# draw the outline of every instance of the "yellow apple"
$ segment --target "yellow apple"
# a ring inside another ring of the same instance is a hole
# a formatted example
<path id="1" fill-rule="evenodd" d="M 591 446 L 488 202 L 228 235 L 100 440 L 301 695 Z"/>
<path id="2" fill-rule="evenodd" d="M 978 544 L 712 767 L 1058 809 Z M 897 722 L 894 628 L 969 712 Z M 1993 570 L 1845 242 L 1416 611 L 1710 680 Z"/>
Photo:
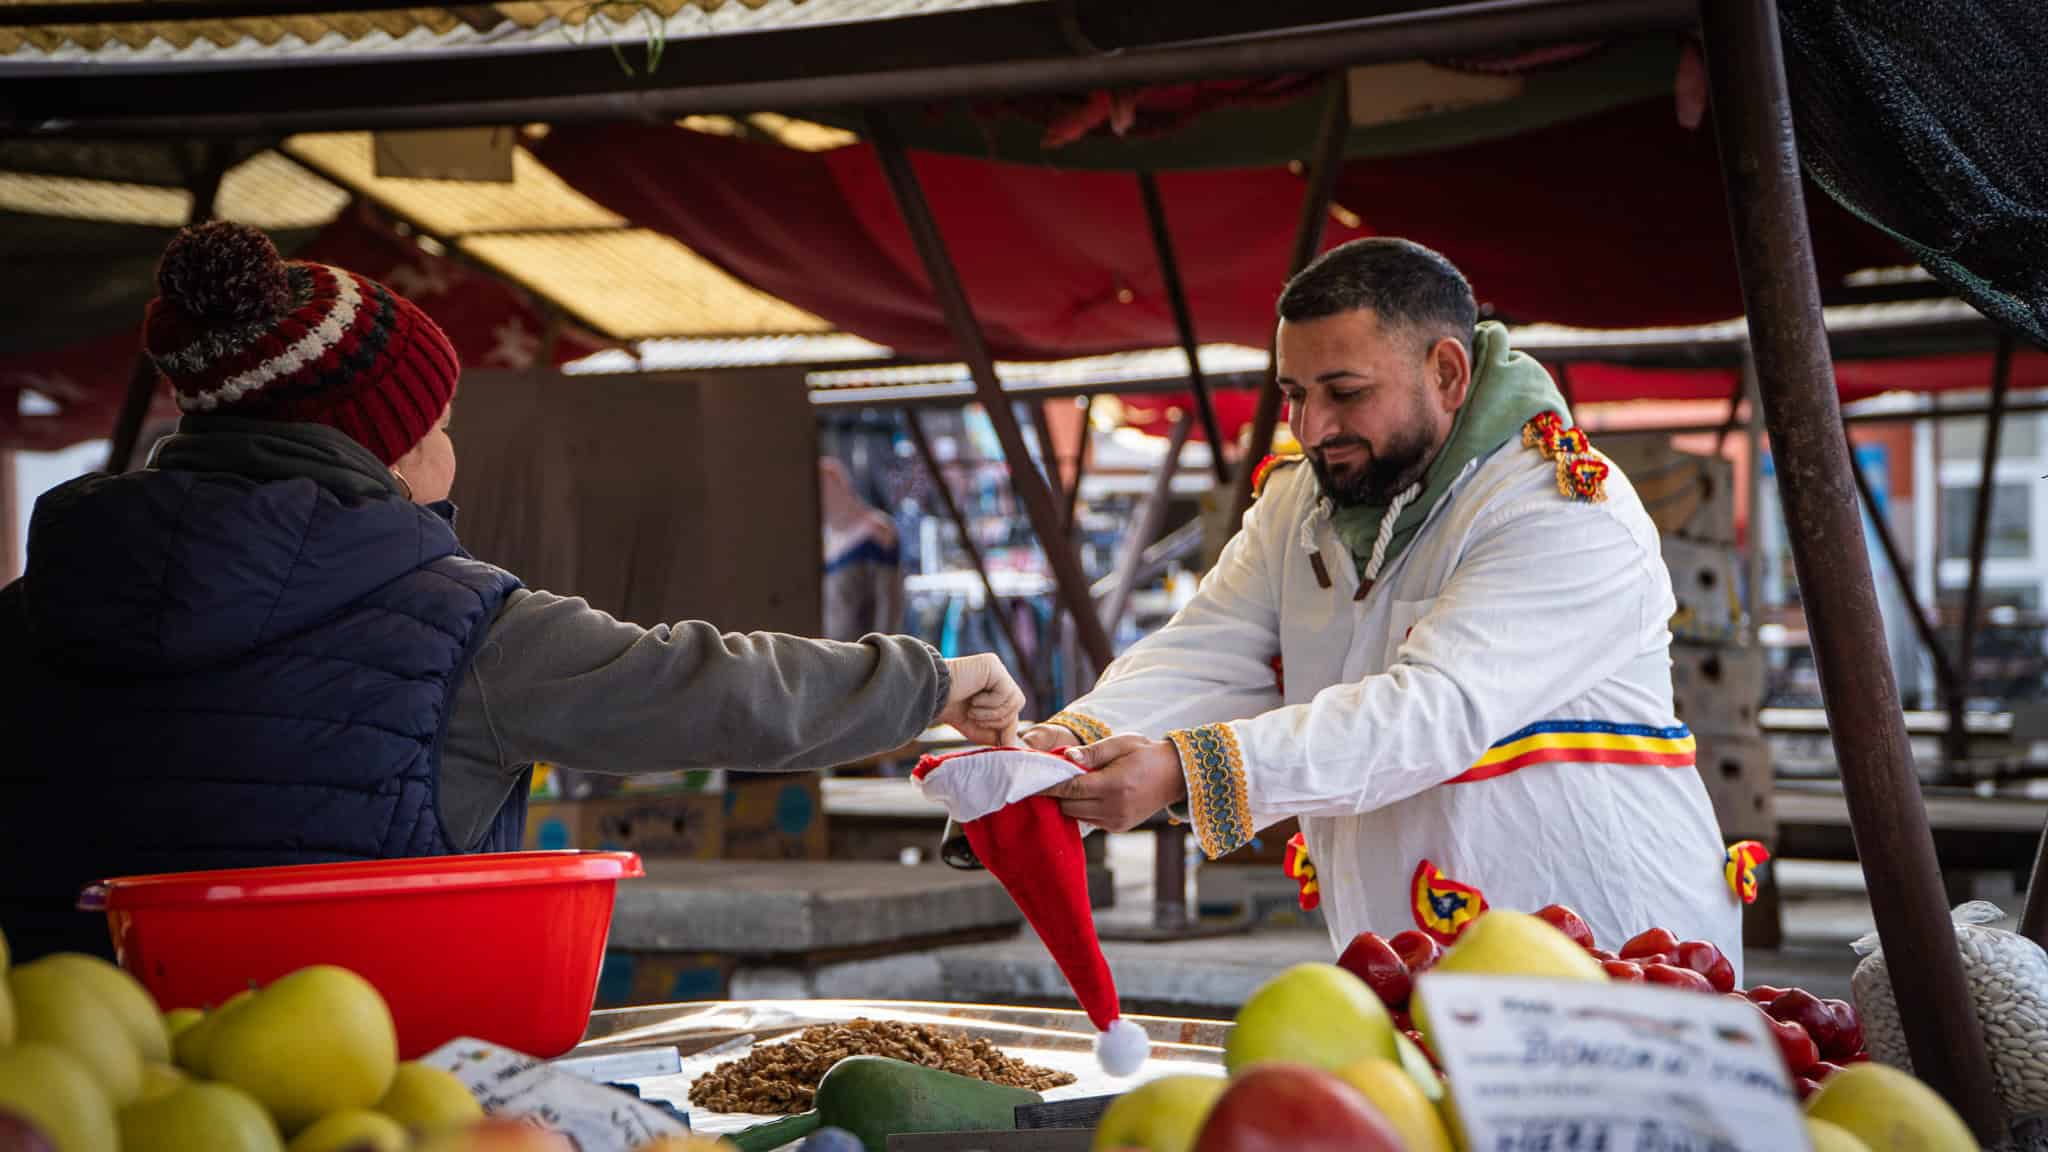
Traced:
<path id="1" fill-rule="evenodd" d="M 1425 1004 L 1427 981 L 1436 973 L 1492 974 L 1603 983 L 1608 979 L 1599 961 L 1549 922 L 1530 914 L 1509 910 L 1489 910 L 1470 923 L 1440 961 L 1417 982 L 1425 991 L 1411 1002 L 1410 1011 L 1417 1030 L 1427 1038 L 1430 1034 Z"/>
<path id="2" fill-rule="evenodd" d="M 119 1142 L 114 1106 L 87 1065 L 65 1049 L 51 1045 L 30 1043 L 0 1050 L 0 1109 L 20 1115 L 60 1152 L 116 1152 Z"/>
<path id="3" fill-rule="evenodd" d="M 286 1134 L 295 1134 L 328 1113 L 374 1105 L 390 1087 L 398 1061 L 395 1028 L 388 1006 L 369 983 L 349 970 L 323 965 L 302 969 L 274 982 L 216 1025 L 207 1058 L 213 1078 L 244 1088 L 269 1110 Z"/>
<path id="4" fill-rule="evenodd" d="M 1909 1074 L 1880 1064 L 1865 1062 L 1850 1065 L 1830 1075 L 1806 1106 L 1807 1116 L 1837 1125 L 1872 1149 L 1888 1152 L 1907 1150 L 1914 1152 L 1978 1152 L 1979 1145 L 1965 1123 L 1937 1093 Z"/>
<path id="5" fill-rule="evenodd" d="M 171 1059 L 170 1045 L 162 1016 L 152 996 L 131 974 L 98 957 L 77 953 L 57 953 L 35 962 L 64 969 L 96 995 L 115 1016 L 145 1061 L 166 1062 Z"/>
<path id="6" fill-rule="evenodd" d="M 120 1112 L 121 1152 L 281 1152 L 281 1139 L 271 1119 L 249 1095 L 226 1084 L 188 1083 L 169 1094 L 134 1104 Z"/>
<path id="7" fill-rule="evenodd" d="M 174 1043 L 177 1036 L 200 1021 L 205 1015 L 201 1010 L 192 1008 L 180 1008 L 164 1014 L 163 1023 L 167 1035 Z"/>
<path id="8" fill-rule="evenodd" d="M 305 1128 L 288 1145 L 287 1152 L 344 1152 L 348 1150 L 367 1150 L 371 1152 L 404 1152 L 410 1140 L 404 1128 L 396 1121 L 380 1113 L 364 1109 L 346 1109 L 326 1115 Z"/>
<path id="9" fill-rule="evenodd" d="M 1152 1152 L 1189 1152 L 1215 1102 L 1229 1085 L 1227 1080 L 1214 1076 L 1178 1075 L 1150 1081 L 1113 1100 L 1098 1123 L 1092 1145 L 1093 1152 L 1129 1148 Z"/>
<path id="10" fill-rule="evenodd" d="M 143 1067 L 141 1086 L 136 1104 L 162 1098 L 191 1082 L 185 1073 L 172 1065 L 150 1062 L 146 1062 Z"/>
<path id="11" fill-rule="evenodd" d="M 1303 1064 L 1330 1071 L 1366 1058 L 1398 1059 L 1393 1022 L 1382 1002 L 1360 979 L 1334 964 L 1310 963 L 1286 969 L 1255 991 L 1242 1007 L 1225 1044 L 1225 1066 L 1233 1074 L 1258 1063 L 1275 1062 Z"/>
<path id="12" fill-rule="evenodd" d="M 7 976 L 15 1001 L 17 1044 L 46 1043 L 70 1051 L 90 1070 L 116 1108 L 134 1101 L 141 1088 L 142 1061 L 135 1045 L 114 1015 L 70 969 L 36 962 L 12 969 Z"/>
<path id="13" fill-rule="evenodd" d="M 1809 1116 L 1805 1122 L 1814 1152 L 1872 1152 L 1868 1145 L 1839 1125 Z"/>
<path id="14" fill-rule="evenodd" d="M 374 1108 L 415 1133 L 432 1133 L 472 1123 L 483 1118 L 483 1108 L 461 1080 L 453 1074 L 439 1068 L 415 1062 L 406 1062 L 398 1065 L 390 1086 Z"/>
<path id="15" fill-rule="evenodd" d="M 255 995 L 254 989 L 246 989 L 231 997 L 218 1007 L 173 1034 L 172 1041 L 175 1063 L 190 1074 L 203 1078 L 211 1077 L 211 1050 L 213 1037 L 221 1022 L 248 1004 Z"/>
<path id="16" fill-rule="evenodd" d="M 1395 1062 L 1369 1058 L 1341 1068 L 1335 1074 L 1356 1090 L 1385 1117 L 1401 1137 L 1407 1152 L 1453 1152 L 1450 1138 L 1436 1107 L 1406 1070 Z"/>

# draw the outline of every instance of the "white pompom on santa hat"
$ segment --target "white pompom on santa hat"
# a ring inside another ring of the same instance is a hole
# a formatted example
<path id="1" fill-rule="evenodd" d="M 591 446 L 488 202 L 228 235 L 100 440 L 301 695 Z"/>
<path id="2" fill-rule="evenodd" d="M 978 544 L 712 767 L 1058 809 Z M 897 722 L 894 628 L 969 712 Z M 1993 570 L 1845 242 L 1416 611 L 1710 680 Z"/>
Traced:
<path id="1" fill-rule="evenodd" d="M 1096 1052 L 1101 1067 L 1115 1077 L 1136 1073 L 1149 1056 L 1149 1039 L 1141 1027 L 1121 1018 L 1116 988 L 1098 939 L 1088 895 L 1085 861 L 1079 825 L 1043 792 L 1085 770 L 1062 755 L 1023 748 L 991 748 L 923 758 L 912 774 L 926 796 L 943 806 L 960 825 L 978 859 L 1002 883 L 1048 949 L 1098 1032 Z"/>

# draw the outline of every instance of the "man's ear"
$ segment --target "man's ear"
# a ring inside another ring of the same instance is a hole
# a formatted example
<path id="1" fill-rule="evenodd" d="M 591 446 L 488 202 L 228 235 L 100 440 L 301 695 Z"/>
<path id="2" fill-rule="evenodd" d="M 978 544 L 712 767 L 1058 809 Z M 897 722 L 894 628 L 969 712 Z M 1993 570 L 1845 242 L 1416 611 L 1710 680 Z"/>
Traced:
<path id="1" fill-rule="evenodd" d="M 1463 406 L 1469 395 L 1472 374 L 1470 353 L 1462 342 L 1454 338 L 1447 337 L 1438 340 L 1430 348 L 1426 367 L 1427 377 L 1443 412 L 1454 412 Z"/>

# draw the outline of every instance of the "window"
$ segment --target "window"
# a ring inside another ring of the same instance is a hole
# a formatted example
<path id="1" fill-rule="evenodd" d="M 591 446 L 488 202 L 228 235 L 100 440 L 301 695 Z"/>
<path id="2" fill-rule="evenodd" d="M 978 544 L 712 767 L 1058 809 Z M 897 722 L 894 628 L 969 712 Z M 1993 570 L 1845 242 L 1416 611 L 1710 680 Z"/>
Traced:
<path id="1" fill-rule="evenodd" d="M 1987 558 L 2025 559 L 2031 557 L 2032 487 L 2023 483 L 2000 483 L 1995 486 L 1991 505 L 1985 554 Z M 1968 560 L 1974 520 L 1977 485 L 1945 485 L 1941 493 L 1942 558 Z"/>
<path id="2" fill-rule="evenodd" d="M 1948 420 L 1937 425 L 1940 431 L 1939 450 L 1943 459 L 1951 462 L 1961 460 L 1980 461 L 1987 422 L 1983 416 Z M 2004 419 L 2000 439 L 2000 459 L 2032 457 L 2038 455 L 2041 418 L 2037 414 L 2008 412 Z M 1980 407 L 1988 404 L 1988 394 L 1981 392 L 1948 394 L 1939 401 L 1942 407 Z M 2008 404 L 2031 399 L 2032 395 L 2008 393 Z"/>

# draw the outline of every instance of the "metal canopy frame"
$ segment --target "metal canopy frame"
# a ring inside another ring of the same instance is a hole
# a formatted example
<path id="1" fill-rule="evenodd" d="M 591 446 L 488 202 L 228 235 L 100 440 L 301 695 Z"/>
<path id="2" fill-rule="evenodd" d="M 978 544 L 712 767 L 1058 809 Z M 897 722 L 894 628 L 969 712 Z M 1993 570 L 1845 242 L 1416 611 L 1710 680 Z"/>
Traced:
<path id="1" fill-rule="evenodd" d="M 90 85 L 42 79 L 13 82 L 0 109 L 0 131 L 207 134 L 518 123 L 533 120 L 671 119 L 681 114 L 847 105 L 863 108 L 901 211 L 1005 451 L 1006 463 L 1087 652 L 1099 669 L 1110 647 L 1049 487 L 1033 466 L 1019 427 L 887 105 L 1071 91 L 1289 71 L 1330 71 L 1358 65 L 1667 29 L 1703 28 L 1715 121 L 1765 425 L 1771 435 L 1795 563 L 1809 606 L 1815 653 L 1850 817 L 1915 1070 L 1953 1104 L 1987 1146 L 2007 1135 L 1981 1028 L 1965 985 L 1879 617 L 1815 278 L 1774 0 L 1497 0 L 1440 8 L 1384 4 L 1375 15 L 1265 34 L 1227 30 L 1220 38 L 1104 52 L 1062 24 L 1063 45 L 1021 44 L 999 59 L 924 58 L 899 50 L 851 74 L 843 29 L 831 29 L 837 58 L 810 72 L 733 75 L 730 43 L 725 64 L 681 85 L 519 97 L 505 95 L 545 77 L 524 58 L 502 63 L 492 84 L 425 81 L 443 62 L 355 66 L 415 72 L 410 84 L 278 84 L 276 68 L 224 71 L 195 86 L 192 76 L 94 76 Z M 1325 212 L 1313 190 L 1333 165 L 1316 164 L 1304 206 L 1302 236 L 1318 235 Z M 1073 0 L 1050 11 L 1105 12 L 1101 0 Z M 2039 929 L 2044 895 L 2037 882 L 2027 917 Z M 1187 0 L 1204 19 L 1217 20 L 1222 4 Z"/>

